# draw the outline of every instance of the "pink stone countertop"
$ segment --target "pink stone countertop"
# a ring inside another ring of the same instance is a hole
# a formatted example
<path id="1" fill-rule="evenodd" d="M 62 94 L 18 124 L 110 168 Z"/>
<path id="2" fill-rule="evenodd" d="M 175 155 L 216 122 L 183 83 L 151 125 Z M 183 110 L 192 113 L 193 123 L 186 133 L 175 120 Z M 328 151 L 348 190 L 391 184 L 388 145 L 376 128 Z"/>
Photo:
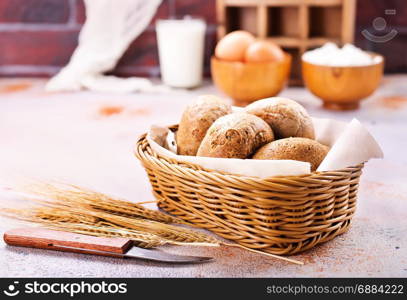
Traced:
<path id="1" fill-rule="evenodd" d="M 313 116 L 334 118 L 348 121 L 355 117 L 365 124 L 381 145 L 386 159 L 370 161 L 365 167 L 360 186 L 357 213 L 348 232 L 305 253 L 292 257 L 305 262 L 304 266 L 295 265 L 234 248 L 222 247 L 170 247 L 165 250 L 172 252 L 214 256 L 216 261 L 207 264 L 174 266 L 138 261 L 6 246 L 0 241 L 0 277 L 79 277 L 83 276 L 96 277 L 270 277 L 385 276 L 407 276 L 407 137 L 407 76 L 398 75 L 386 77 L 381 87 L 374 95 L 364 102 L 360 110 L 349 112 L 331 112 L 322 109 L 318 100 L 303 88 L 288 88 L 282 94 L 302 103 Z M 151 124 L 172 124 L 177 122 L 184 106 L 198 94 L 219 92 L 210 84 L 192 91 L 172 91 L 166 94 L 113 94 L 88 92 L 47 94 L 43 91 L 44 79 L 0 79 L 0 176 L 7 179 L 12 174 L 63 179 L 70 182 L 77 183 L 136 202 L 154 200 L 145 172 L 132 154 L 132 149 L 138 136 L 147 130 Z M 14 221 L 0 219 L 0 234 L 16 225 Z M 3 192 L 0 202 L 17 204 L 21 199 L 11 199 Z"/>

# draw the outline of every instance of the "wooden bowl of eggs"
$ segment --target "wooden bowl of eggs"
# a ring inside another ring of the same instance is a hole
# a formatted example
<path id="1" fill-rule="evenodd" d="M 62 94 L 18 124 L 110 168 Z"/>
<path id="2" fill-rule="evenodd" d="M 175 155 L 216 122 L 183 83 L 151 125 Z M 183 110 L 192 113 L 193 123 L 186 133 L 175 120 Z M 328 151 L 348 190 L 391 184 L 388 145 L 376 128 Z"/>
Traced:
<path id="1" fill-rule="evenodd" d="M 320 48 L 304 54 L 302 58 L 302 69 L 303 79 L 306 86 L 313 94 L 322 99 L 324 108 L 338 110 L 350 110 L 357 109 L 360 105 L 360 101 L 371 95 L 378 87 L 382 78 L 384 65 L 384 59 L 381 55 L 369 52 L 365 52 L 351 45 L 345 45 L 342 49 L 333 44 L 328 44 Z"/>
<path id="2" fill-rule="evenodd" d="M 211 60 L 211 69 L 213 81 L 217 87 L 234 100 L 234 104 L 240 106 L 244 106 L 256 100 L 277 95 L 284 87 L 288 79 L 291 65 L 291 56 L 287 53 L 283 52 L 279 46 L 269 41 L 263 40 L 257 40 L 251 33 L 244 31 L 235 31 L 228 34 L 218 42 L 215 50 L 215 54 Z"/>

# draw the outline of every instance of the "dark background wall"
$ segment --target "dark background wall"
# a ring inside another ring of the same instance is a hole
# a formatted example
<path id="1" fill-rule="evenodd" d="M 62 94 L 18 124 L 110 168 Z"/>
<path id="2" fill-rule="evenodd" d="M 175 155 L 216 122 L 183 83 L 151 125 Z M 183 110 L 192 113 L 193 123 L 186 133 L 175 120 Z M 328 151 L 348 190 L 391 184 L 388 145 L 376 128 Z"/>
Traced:
<path id="1" fill-rule="evenodd" d="M 85 19 L 83 0 L 0 0 L 0 76 L 48 76 L 55 73 L 68 62 L 70 56 L 77 44 L 78 33 Z M 386 72 L 407 72 L 407 0 L 358 0 L 355 39 L 358 46 L 370 50 L 380 52 L 386 56 Z M 206 19 L 208 26 L 206 37 L 206 68 L 208 72 L 208 62 L 216 41 L 216 33 L 215 0 L 163 0 L 156 16 L 145 32 L 134 41 L 113 73 L 121 75 L 159 76 L 158 61 L 154 23 L 157 18 L 165 18 L 187 14 L 200 16 Z M 372 43 L 364 38 L 360 33 L 364 28 L 375 34 L 372 22 L 375 18 L 380 16 L 385 18 L 388 24 L 387 31 L 393 28 L 398 31 L 398 35 L 392 40 L 383 44 Z M 384 14 L 385 9 L 396 9 L 396 15 L 388 16 Z"/>

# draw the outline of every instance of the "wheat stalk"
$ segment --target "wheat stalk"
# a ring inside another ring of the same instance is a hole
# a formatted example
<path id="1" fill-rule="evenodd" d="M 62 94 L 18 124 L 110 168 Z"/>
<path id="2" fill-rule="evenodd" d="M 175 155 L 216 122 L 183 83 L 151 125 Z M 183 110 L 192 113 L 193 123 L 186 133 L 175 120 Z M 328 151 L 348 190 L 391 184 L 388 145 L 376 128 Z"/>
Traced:
<path id="1" fill-rule="evenodd" d="M 165 238 L 156 234 L 144 231 L 124 227 L 104 221 L 98 218 L 86 216 L 70 211 L 62 211 L 56 208 L 42 207 L 27 209 L 1 209 L 3 215 L 25 221 L 33 222 L 41 225 L 47 228 L 86 234 L 95 236 L 116 237 L 124 237 L 133 240 L 138 247 L 151 248 L 167 244 L 181 245 L 190 244 L 208 244 L 209 246 L 209 241 L 201 242 L 177 238 L 173 240 Z M 214 246 L 215 244 L 210 245 Z"/>
<path id="2" fill-rule="evenodd" d="M 21 191 L 44 197 L 68 206 L 80 206 L 85 208 L 89 208 L 127 217 L 138 217 L 165 223 L 186 224 L 186 222 L 178 218 L 170 216 L 159 211 L 149 209 L 139 204 L 130 202 L 120 199 L 82 187 L 76 185 L 57 182 L 53 183 L 55 184 L 37 181 L 32 184 L 26 185 L 20 187 Z"/>
<path id="3" fill-rule="evenodd" d="M 220 245 L 220 241 L 206 234 L 177 226 L 139 218 L 129 218 L 110 214 L 98 211 L 87 210 L 82 208 L 61 206 L 52 207 L 35 207 L 27 209 L 3 209 L 3 214 L 26 221 L 38 223 L 48 226 L 57 226 L 60 228 L 65 228 L 70 229 L 72 224 L 82 224 L 88 226 L 92 226 L 93 229 L 99 226 L 106 226 L 110 228 L 110 232 L 113 229 L 119 230 L 120 229 L 130 232 L 144 233 L 157 238 L 166 243 L 177 244 L 184 244 L 214 246 Z"/>
<path id="4" fill-rule="evenodd" d="M 219 240 L 213 237 L 203 233 L 178 226 L 140 218 L 130 218 L 107 213 L 99 211 L 86 209 L 79 207 L 70 207 L 69 210 L 72 213 L 84 216 L 92 216 L 121 228 L 125 228 L 153 234 L 170 241 L 186 244 L 196 244 L 212 246 L 221 244 Z"/>
<path id="5" fill-rule="evenodd" d="M 114 227 L 108 226 L 101 226 L 97 224 L 93 225 L 88 225 L 80 223 L 76 224 L 75 223 L 67 224 L 54 223 L 43 226 L 47 228 L 53 229 L 94 236 L 101 237 L 116 237 L 127 238 L 132 240 L 136 246 L 144 248 L 153 248 L 167 244 L 175 244 L 170 241 L 163 239 L 152 234 L 125 229 L 118 229 Z"/>
<path id="6" fill-rule="evenodd" d="M 78 186 L 62 183 L 46 183 L 37 181 L 33 184 L 27 185 L 20 189 L 23 192 L 28 192 L 46 199 L 30 199 L 43 206 L 26 209 L 0 209 L 0 213 L 22 220 L 38 223 L 45 227 L 65 231 L 97 236 L 116 237 L 125 237 L 133 240 L 139 247 L 151 248 L 166 244 L 186 245 L 185 244 L 195 245 L 216 246 L 223 245 L 242 248 L 249 251 L 297 264 L 304 264 L 299 261 L 249 248 L 238 244 L 229 244 L 203 233 L 195 231 L 177 225 L 173 225 L 169 223 L 193 225 L 174 217 L 170 216 L 158 211 L 151 210 L 140 205 L 116 198 Z"/>

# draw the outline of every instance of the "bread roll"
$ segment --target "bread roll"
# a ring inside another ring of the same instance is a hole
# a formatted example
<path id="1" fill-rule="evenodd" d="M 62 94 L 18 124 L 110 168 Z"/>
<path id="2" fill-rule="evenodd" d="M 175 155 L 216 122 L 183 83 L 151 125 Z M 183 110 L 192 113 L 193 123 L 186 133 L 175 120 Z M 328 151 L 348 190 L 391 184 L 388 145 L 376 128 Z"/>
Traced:
<path id="1" fill-rule="evenodd" d="M 189 155 L 193 156 L 196 155 L 198 148 L 208 129 L 218 118 L 232 112 L 231 106 L 218 97 L 210 95 L 204 95 L 199 97 L 196 101 L 188 105 L 183 114 L 177 132 L 176 138 L 178 149 L 178 154 L 183 155 Z"/>
<path id="2" fill-rule="evenodd" d="M 314 140 L 306 138 L 286 138 L 284 139 L 277 140 L 267 144 L 262 147 L 253 155 L 253 159 L 260 159 L 283 160 L 295 160 L 307 162 L 311 163 L 311 170 L 314 171 L 316 170 L 325 157 L 330 148 Z"/>
<path id="3" fill-rule="evenodd" d="M 245 112 L 256 115 L 266 121 L 271 127 L 276 137 L 276 138 L 299 137 L 315 139 L 313 123 L 305 108 L 295 101 L 286 98 L 278 97 L 273 97 L 264 99 L 254 102 L 246 107 Z"/>
<path id="4" fill-rule="evenodd" d="M 250 114 L 240 112 L 224 116 L 215 121 L 208 130 L 198 150 L 197 156 L 215 157 L 222 158 L 246 158 L 255 152 L 260 147 L 265 144 L 274 140 L 274 135 L 270 127 L 267 123 L 260 118 Z"/>

